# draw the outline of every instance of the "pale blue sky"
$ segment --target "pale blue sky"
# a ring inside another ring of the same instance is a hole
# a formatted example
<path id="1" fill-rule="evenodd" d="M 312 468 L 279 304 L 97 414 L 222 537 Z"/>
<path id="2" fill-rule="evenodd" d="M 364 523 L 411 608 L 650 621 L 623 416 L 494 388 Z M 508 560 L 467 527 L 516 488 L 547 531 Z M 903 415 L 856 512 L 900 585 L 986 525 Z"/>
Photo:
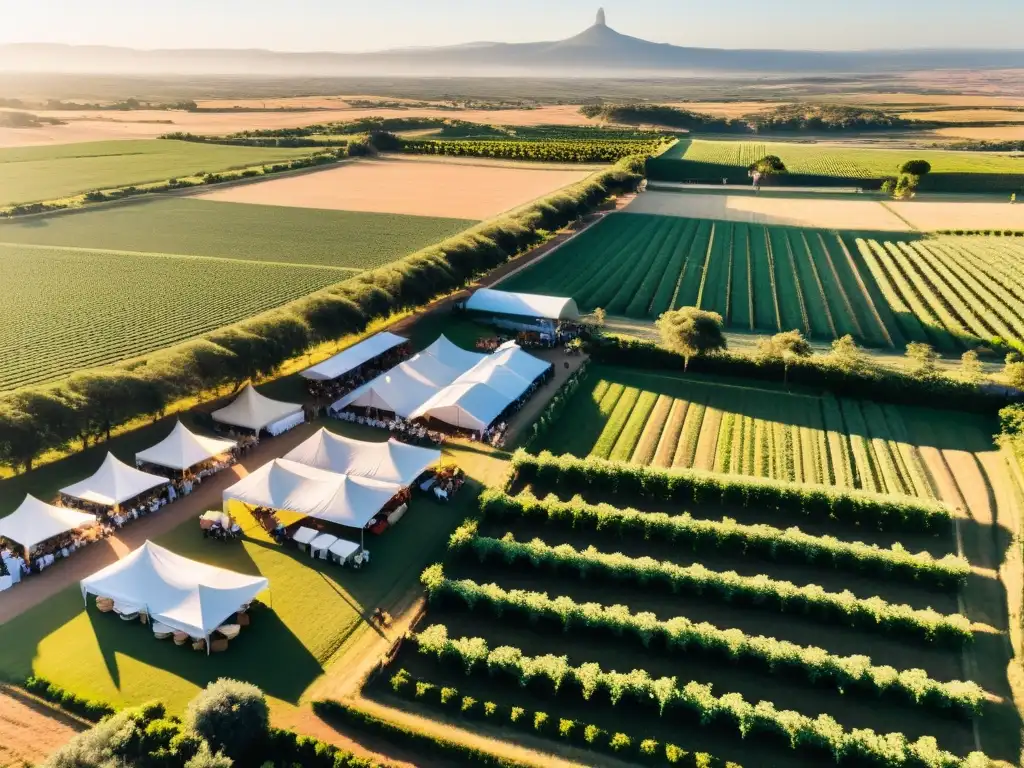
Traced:
<path id="1" fill-rule="evenodd" d="M 514 42 L 558 39 L 572 35 L 592 22 L 599 2 L 571 0 L 269 0 L 0 0 L 0 42 L 56 42 L 140 47 L 207 47 L 345 51 L 490 40 Z M 919 47 L 1024 47 L 1024 0 L 606 0 L 609 25 L 624 33 L 656 41 L 692 46 L 839 49 Z"/>

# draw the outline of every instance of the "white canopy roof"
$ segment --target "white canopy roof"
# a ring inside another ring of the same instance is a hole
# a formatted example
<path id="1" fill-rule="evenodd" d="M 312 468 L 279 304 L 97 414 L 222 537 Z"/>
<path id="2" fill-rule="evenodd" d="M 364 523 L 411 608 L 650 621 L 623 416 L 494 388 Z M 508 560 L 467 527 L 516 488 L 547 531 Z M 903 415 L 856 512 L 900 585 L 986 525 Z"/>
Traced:
<path id="1" fill-rule="evenodd" d="M 507 342 L 496 351 L 459 377 L 450 385 L 439 391 L 410 414 L 410 418 L 431 417 L 460 428 L 483 431 L 512 403 L 528 389 L 532 382 L 549 368 L 550 364 L 525 352 L 513 342 Z"/>
<path id="2" fill-rule="evenodd" d="M 291 511 L 349 527 L 362 528 L 402 489 L 400 485 L 367 478 L 347 476 L 283 459 L 276 459 L 259 468 L 223 492 L 223 501 L 237 500 L 249 505 Z"/>
<path id="3" fill-rule="evenodd" d="M 107 597 L 147 612 L 152 620 L 195 637 L 205 637 L 268 586 L 267 578 L 241 574 L 188 559 L 148 541 L 127 556 L 81 581 L 82 597 L 91 594 Z"/>
<path id="4" fill-rule="evenodd" d="M 300 375 L 310 380 L 333 380 L 396 347 L 407 342 L 407 339 L 388 332 L 382 332 L 366 339 L 346 349 L 326 360 L 303 371 Z"/>
<path id="5" fill-rule="evenodd" d="M 579 318 L 579 311 L 575 301 L 571 298 L 522 293 L 515 293 L 483 288 L 474 292 L 465 305 L 467 309 L 476 311 L 538 318 L 574 320 Z"/>
<path id="6" fill-rule="evenodd" d="M 227 452 L 236 446 L 235 441 L 201 436 L 194 434 L 178 421 L 169 436 L 153 447 L 136 454 L 136 460 L 177 470 L 183 470 Z"/>
<path id="7" fill-rule="evenodd" d="M 69 531 L 97 523 L 96 516 L 72 509 L 53 506 L 45 503 L 28 494 L 21 505 L 13 512 L 0 520 L 0 535 L 27 548 Z"/>
<path id="8" fill-rule="evenodd" d="M 341 410 L 350 405 L 391 411 L 406 418 L 420 405 L 441 389 L 454 381 L 465 371 L 487 357 L 483 354 L 466 351 L 451 342 L 442 334 L 430 347 L 353 391 L 331 406 L 333 410 Z"/>
<path id="9" fill-rule="evenodd" d="M 342 474 L 370 478 L 407 487 L 426 469 L 441 462 L 441 451 L 409 445 L 393 439 L 383 442 L 366 442 L 340 436 L 323 428 L 284 456 L 285 459 L 309 466 Z"/>
<path id="10" fill-rule="evenodd" d="M 168 483 L 168 479 L 142 471 L 123 463 L 109 451 L 103 463 L 94 475 L 84 480 L 62 489 L 61 493 L 71 497 L 106 506 L 114 506 L 135 498 L 149 490 Z"/>
<path id="11" fill-rule="evenodd" d="M 302 405 L 273 400 L 262 395 L 249 384 L 242 391 L 236 399 L 227 406 L 212 413 L 212 417 L 220 422 L 257 431 L 265 428 L 278 421 L 301 411 Z"/>

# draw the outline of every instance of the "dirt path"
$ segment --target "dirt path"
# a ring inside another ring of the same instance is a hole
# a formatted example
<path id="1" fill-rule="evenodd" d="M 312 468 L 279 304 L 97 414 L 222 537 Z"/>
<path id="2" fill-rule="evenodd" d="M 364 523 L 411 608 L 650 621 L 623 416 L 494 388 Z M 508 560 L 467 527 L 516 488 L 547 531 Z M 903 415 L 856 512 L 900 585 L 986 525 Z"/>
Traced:
<path id="1" fill-rule="evenodd" d="M 12 768 L 37 764 L 47 758 L 50 754 L 88 726 L 84 723 L 53 708 L 18 689 L 0 685 L 0 767 Z"/>
<path id="2" fill-rule="evenodd" d="M 0 625 L 76 583 L 87 576 L 128 554 L 146 541 L 161 536 L 189 519 L 198 517 L 203 511 L 222 508 L 222 491 L 256 468 L 286 453 L 320 428 L 319 424 L 306 423 L 281 436 L 262 440 L 258 447 L 232 468 L 208 479 L 192 494 L 162 508 L 160 512 L 146 516 L 125 527 L 114 536 L 85 548 L 40 574 L 30 576 L 6 593 L 0 603 Z"/>

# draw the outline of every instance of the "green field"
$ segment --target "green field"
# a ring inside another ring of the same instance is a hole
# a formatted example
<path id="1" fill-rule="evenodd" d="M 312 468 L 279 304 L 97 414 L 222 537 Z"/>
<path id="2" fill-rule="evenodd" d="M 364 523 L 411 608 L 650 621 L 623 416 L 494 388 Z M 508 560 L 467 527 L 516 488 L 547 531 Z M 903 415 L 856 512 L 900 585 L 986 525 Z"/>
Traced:
<path id="1" fill-rule="evenodd" d="M 187 198 L 149 198 L 119 205 L 30 220 L 0 221 L 0 243 L 22 243 L 122 251 L 215 257 L 363 269 L 383 265 L 459 232 L 476 223 L 468 220 L 244 204 Z"/>
<path id="2" fill-rule="evenodd" d="M 813 394 L 798 394 L 730 381 L 629 371 L 610 367 L 596 367 L 571 400 L 561 421 L 573 429 L 552 429 L 535 447 L 582 457 L 592 456 L 663 468 L 691 468 L 784 481 L 826 485 L 935 499 L 937 486 L 920 447 L 929 443 L 927 423 L 939 419 L 955 424 L 978 439 L 986 439 L 993 426 L 975 417 Z"/>
<path id="3" fill-rule="evenodd" d="M 875 179 L 895 176 L 901 163 L 911 159 L 927 159 L 935 176 L 951 174 L 1021 175 L 1020 186 L 1024 186 L 1024 158 L 992 153 L 905 149 L 880 149 L 787 142 L 719 141 L 697 139 L 678 143 L 658 158 L 666 160 L 682 160 L 695 165 L 695 171 L 699 173 L 701 165 L 708 167 L 707 174 L 712 177 L 719 173 L 711 168 L 729 167 L 745 171 L 752 164 L 769 154 L 777 155 L 782 159 L 791 174 L 860 179 Z"/>
<path id="4" fill-rule="evenodd" d="M 719 312 L 730 328 L 771 332 L 797 329 L 811 337 L 830 339 L 850 334 L 866 345 L 902 349 L 909 341 L 929 342 L 942 351 L 954 352 L 982 338 L 1024 339 L 1024 241 L 1014 238 L 897 235 L 892 233 L 840 233 L 824 230 L 631 214 L 610 216 L 541 262 L 503 283 L 503 289 L 572 296 L 583 310 L 603 307 L 608 314 L 653 320 L 666 310 L 690 305 Z"/>
<path id="5" fill-rule="evenodd" d="M 126 625 L 111 615 L 84 608 L 77 584 L 3 625 L 4 642 L 0 646 L 0 679 L 19 680 L 30 674 L 42 675 L 81 695 L 125 705 L 160 699 L 175 714 L 206 683 L 225 676 L 252 681 L 271 697 L 292 704 L 342 650 L 349 639 L 368 626 L 365 619 L 373 609 L 407 589 L 473 503 L 473 491 L 469 487 L 449 505 L 441 506 L 424 497 L 415 500 L 402 524 L 367 544 L 374 556 L 374 565 L 359 572 L 310 559 L 307 554 L 275 545 L 251 519 L 242 521 L 247 535 L 242 542 L 223 545 L 202 538 L 195 520 L 185 522 L 156 541 L 184 556 L 245 573 L 266 575 L 271 593 L 262 597 L 273 609 L 253 614 L 253 623 L 227 653 L 212 660 L 189 649 L 155 641 L 150 630 L 138 624 Z M 456 449 L 453 457 L 476 483 L 494 481 L 503 466 L 486 453 L 467 453 Z M 325 425 L 360 439 L 379 439 L 382 433 L 333 421 Z M 8 486 L 17 480 L 0 482 L 0 503 L 7 504 Z M 123 460 L 131 461 L 132 452 L 115 449 Z M 36 487 L 33 491 L 48 499 L 57 487 L 47 493 Z"/>
<path id="6" fill-rule="evenodd" d="M 251 316 L 399 258 L 460 231 L 472 222 L 422 217 L 258 206 L 175 198 L 148 200 L 107 208 L 0 225 L 0 390 L 50 380 L 83 368 L 94 367 L 145 354 Z"/>
<path id="7" fill-rule="evenodd" d="M 0 205 L 50 200 L 94 190 L 136 184 L 279 161 L 310 154 L 310 149 L 262 148 L 239 147 L 161 140 L 95 142 L 63 145 L 0 149 Z"/>

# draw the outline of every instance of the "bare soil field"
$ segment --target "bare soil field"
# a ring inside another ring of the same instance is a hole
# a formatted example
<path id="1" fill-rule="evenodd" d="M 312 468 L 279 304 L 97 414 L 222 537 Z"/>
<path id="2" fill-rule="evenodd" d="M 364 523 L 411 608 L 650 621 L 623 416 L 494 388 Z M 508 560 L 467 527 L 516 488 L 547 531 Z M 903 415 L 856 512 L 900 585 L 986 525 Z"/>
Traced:
<path id="1" fill-rule="evenodd" d="M 1001 229 L 1024 230 L 1024 199 L 1016 205 L 1010 205 L 1008 201 L 1002 203 L 962 202 L 942 202 L 922 200 L 895 202 L 887 202 L 885 205 L 918 230 L 925 231 L 967 229 Z"/>
<path id="2" fill-rule="evenodd" d="M 708 195 L 685 193 L 649 191 L 637 197 L 623 212 L 751 223 L 785 225 L 817 228 L 886 231 L 909 231 L 910 227 L 878 201 L 868 200 L 797 198 L 777 196 L 727 195 Z"/>
<path id="3" fill-rule="evenodd" d="M 943 94 L 931 93 L 927 94 L 903 92 L 881 93 L 864 92 L 852 94 L 824 94 L 817 98 L 823 101 L 833 101 L 847 103 L 890 105 L 924 105 L 974 107 L 1001 107 L 1024 106 L 1024 97 L 990 95 L 981 93 L 967 94 Z M 994 75 L 998 73 L 988 73 Z"/>
<path id="4" fill-rule="evenodd" d="M 1024 140 L 1024 124 L 1020 125 L 983 127 L 953 127 L 937 129 L 930 132 L 928 136 L 938 136 L 944 138 L 953 138 L 994 141 L 1007 140 Z"/>
<path id="5" fill-rule="evenodd" d="M 7 768 L 35 765 L 43 761 L 54 751 L 67 742 L 77 733 L 85 729 L 83 724 L 32 698 L 13 689 L 0 688 L 0 766 Z"/>
<path id="6" fill-rule="evenodd" d="M 948 123 L 971 122 L 1005 122 L 1024 123 L 1024 111 L 1017 111 L 1009 109 L 957 109 L 953 110 L 923 111 L 906 112 L 900 115 L 903 119 Z"/>
<path id="7" fill-rule="evenodd" d="M 65 121 L 65 125 L 20 129 L 0 128 L 0 147 L 30 146 L 44 144 L 61 144 L 104 140 L 153 138 L 170 132 L 186 132 L 208 135 L 217 135 L 246 130 L 276 129 L 353 120 L 371 116 L 408 118 L 419 117 L 449 118 L 489 124 L 528 125 L 554 124 L 563 125 L 586 125 L 594 123 L 578 112 L 578 106 L 560 105 L 533 109 L 491 110 L 458 110 L 427 108 L 389 109 L 384 108 L 334 109 L 319 109 L 306 112 L 251 112 L 195 113 L 174 111 L 142 110 L 115 114 L 101 111 L 34 111 L 41 117 L 51 117 Z"/>
<path id="8" fill-rule="evenodd" d="M 241 203 L 484 220 L 585 178 L 595 169 L 590 166 L 553 166 L 468 159 L 458 162 L 427 157 L 390 156 L 356 161 L 324 171 L 219 189 L 197 196 L 205 199 Z"/>
<path id="9" fill-rule="evenodd" d="M 685 101 L 683 102 L 669 102 L 668 105 L 682 109 L 728 118 L 737 118 L 749 114 L 761 112 L 781 106 L 790 102 L 765 101 L 709 102 L 695 101 Z"/>

